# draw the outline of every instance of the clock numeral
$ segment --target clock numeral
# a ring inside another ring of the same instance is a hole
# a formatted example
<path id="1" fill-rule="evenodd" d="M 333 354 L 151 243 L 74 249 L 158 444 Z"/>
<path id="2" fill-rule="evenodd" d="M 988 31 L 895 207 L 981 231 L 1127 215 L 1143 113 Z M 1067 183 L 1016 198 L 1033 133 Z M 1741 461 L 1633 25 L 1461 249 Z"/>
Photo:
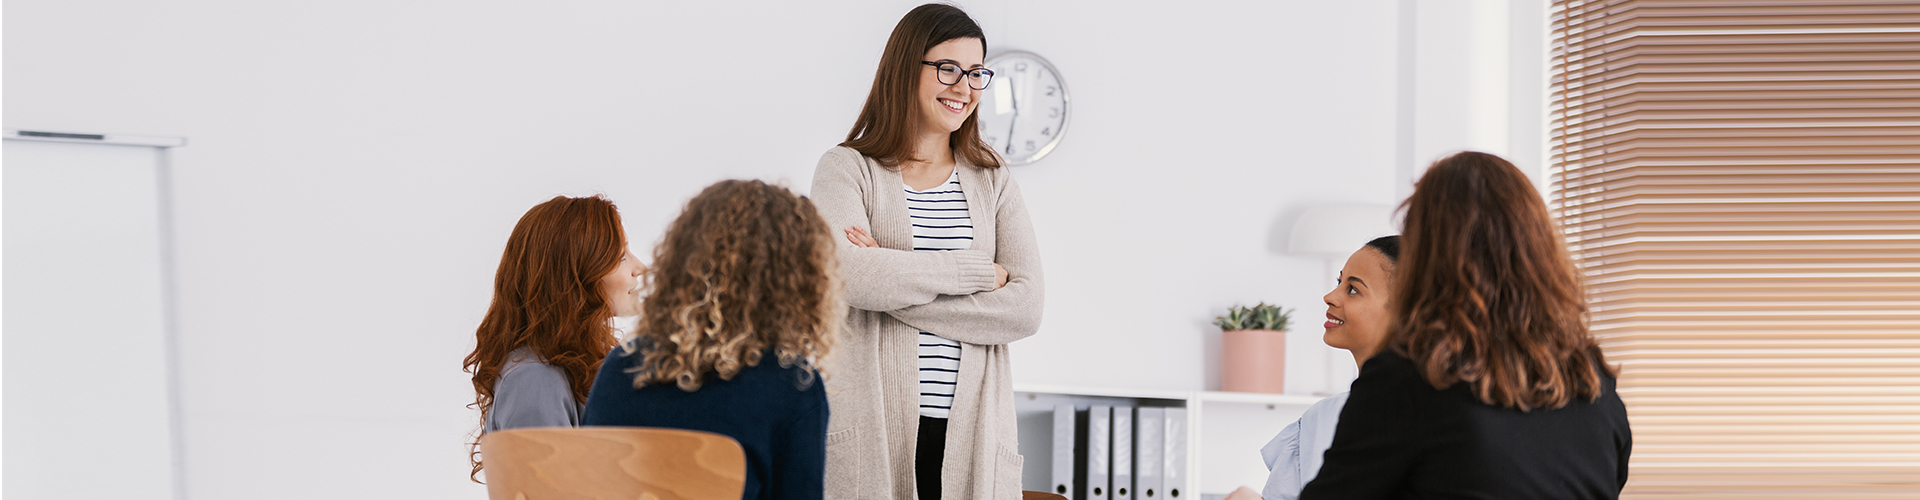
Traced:
<path id="1" fill-rule="evenodd" d="M 1027 71 L 1028 67 L 1026 63 L 1022 62 L 1015 65 L 1015 72 L 1023 72 Z"/>
<path id="2" fill-rule="evenodd" d="M 1051 96 L 1055 95 L 1057 89 L 1053 86 L 1048 86 L 1045 93 L 1046 96 Z"/>
<path id="3" fill-rule="evenodd" d="M 1051 136 L 1051 131 L 1050 127 L 1045 127 L 1040 133 L 1047 136 Z"/>
<path id="4" fill-rule="evenodd" d="M 991 145 L 997 145 L 998 138 L 994 136 L 987 136 L 986 141 Z"/>
<path id="5" fill-rule="evenodd" d="M 1036 149 L 1036 145 L 1034 141 L 1029 140 L 1025 142 L 1025 146 L 1027 151 L 1032 151 Z"/>
<path id="6" fill-rule="evenodd" d="M 1050 118 L 1058 118 L 1060 115 L 1060 108 L 1056 107 L 1051 107 L 1048 116 Z"/>
<path id="7" fill-rule="evenodd" d="M 1006 149 L 1004 153 L 1010 155 L 1015 154 L 1015 145 L 1010 142 Z"/>

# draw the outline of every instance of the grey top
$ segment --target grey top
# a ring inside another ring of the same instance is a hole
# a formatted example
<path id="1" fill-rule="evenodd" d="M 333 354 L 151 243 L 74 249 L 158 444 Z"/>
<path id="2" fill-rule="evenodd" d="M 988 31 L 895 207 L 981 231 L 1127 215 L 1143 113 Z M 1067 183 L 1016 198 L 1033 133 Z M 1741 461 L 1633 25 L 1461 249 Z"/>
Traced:
<path id="1" fill-rule="evenodd" d="M 510 353 L 500 379 L 495 383 L 493 403 L 485 423 L 485 432 L 526 427 L 578 427 L 585 405 L 574 399 L 565 374 L 560 368 L 544 363 L 529 348 L 523 347 Z"/>

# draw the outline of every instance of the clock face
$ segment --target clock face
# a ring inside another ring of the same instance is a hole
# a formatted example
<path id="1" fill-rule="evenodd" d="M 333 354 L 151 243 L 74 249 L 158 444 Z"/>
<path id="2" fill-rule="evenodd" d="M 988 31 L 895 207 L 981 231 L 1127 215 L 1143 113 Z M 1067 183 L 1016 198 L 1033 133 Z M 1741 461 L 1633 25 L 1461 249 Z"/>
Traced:
<path id="1" fill-rule="evenodd" d="M 1027 52 L 1008 52 L 992 58 L 985 65 L 995 73 L 988 88 L 982 92 L 982 103 L 977 107 L 979 131 L 984 141 L 1002 155 L 1010 165 L 1021 165 L 1037 161 L 1052 151 L 1058 144 L 1066 128 L 1070 111 L 1067 89 L 1054 67 L 1040 56 Z"/>

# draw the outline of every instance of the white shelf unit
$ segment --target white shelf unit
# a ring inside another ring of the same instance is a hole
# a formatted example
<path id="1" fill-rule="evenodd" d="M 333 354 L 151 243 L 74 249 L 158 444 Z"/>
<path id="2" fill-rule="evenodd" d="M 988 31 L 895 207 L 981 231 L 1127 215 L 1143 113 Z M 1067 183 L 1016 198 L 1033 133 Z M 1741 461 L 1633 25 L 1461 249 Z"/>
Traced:
<path id="1" fill-rule="evenodd" d="M 1213 391 L 1166 391 L 1057 386 L 1015 383 L 1020 452 L 1025 458 L 1021 482 L 1024 490 L 1049 491 L 1051 480 L 1053 406 L 1070 403 L 1078 409 L 1101 405 L 1187 408 L 1188 473 L 1190 491 L 1166 500 L 1195 500 L 1224 495 L 1243 485 L 1259 490 L 1268 474 L 1258 451 L 1275 435 L 1325 396 L 1244 393 Z"/>

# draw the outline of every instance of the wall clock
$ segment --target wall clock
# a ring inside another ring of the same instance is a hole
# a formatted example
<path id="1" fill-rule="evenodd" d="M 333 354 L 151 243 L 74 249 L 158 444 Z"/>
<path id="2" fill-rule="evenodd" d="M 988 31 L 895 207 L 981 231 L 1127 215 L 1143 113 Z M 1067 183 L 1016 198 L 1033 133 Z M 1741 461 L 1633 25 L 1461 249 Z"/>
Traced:
<path id="1" fill-rule="evenodd" d="M 1056 68 L 1039 55 L 1022 51 L 1011 51 L 992 57 L 985 64 L 994 72 L 994 78 L 982 94 L 982 102 L 978 109 L 978 126 L 983 140 L 1003 156 L 1009 165 L 1022 165 L 1036 162 L 1054 150 L 1061 141 L 1070 118 L 1070 103 L 1068 91 Z"/>

